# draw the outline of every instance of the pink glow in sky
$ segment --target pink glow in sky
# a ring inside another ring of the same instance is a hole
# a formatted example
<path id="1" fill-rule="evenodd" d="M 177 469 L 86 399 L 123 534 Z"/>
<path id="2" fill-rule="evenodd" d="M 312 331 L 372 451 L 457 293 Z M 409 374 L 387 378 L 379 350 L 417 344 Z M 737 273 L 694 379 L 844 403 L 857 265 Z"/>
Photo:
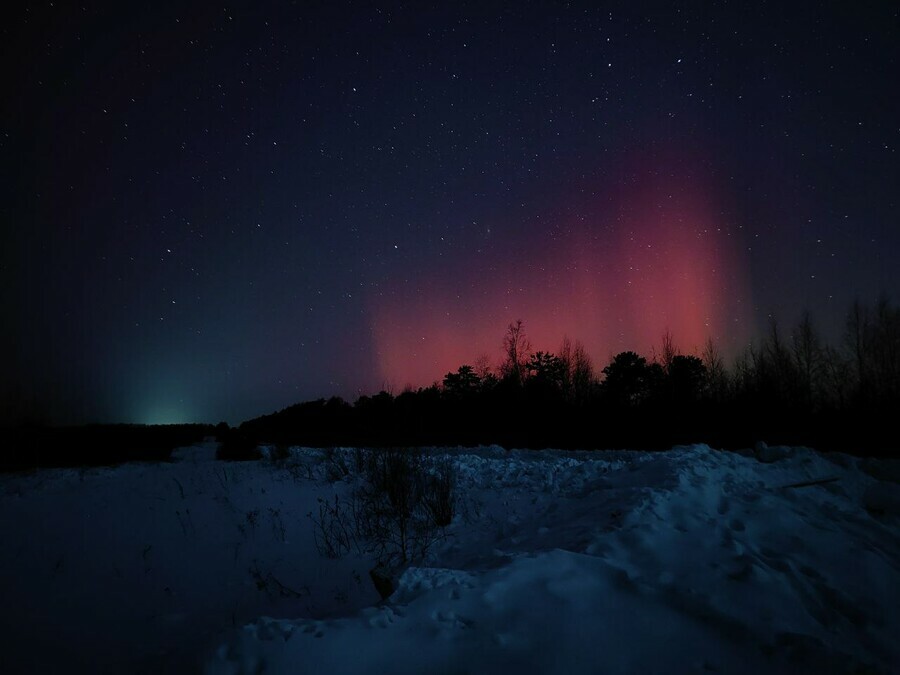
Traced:
<path id="1" fill-rule="evenodd" d="M 633 183 L 611 197 L 607 195 L 552 223 L 553 233 L 527 237 L 528 245 L 506 252 L 496 240 L 488 252 L 395 279 L 369 299 L 374 355 L 382 382 L 397 391 L 406 386 L 427 386 L 464 363 L 471 364 L 483 354 L 494 364 L 500 363 L 503 332 L 509 323 L 521 317 L 534 349 L 556 352 L 564 335 L 583 342 L 599 370 L 615 352 L 631 349 L 649 357 L 668 328 L 683 353 L 699 353 L 709 336 L 727 353 L 750 333 L 746 320 L 749 297 L 735 224 L 726 223 L 723 211 L 703 182 L 670 176 Z"/>

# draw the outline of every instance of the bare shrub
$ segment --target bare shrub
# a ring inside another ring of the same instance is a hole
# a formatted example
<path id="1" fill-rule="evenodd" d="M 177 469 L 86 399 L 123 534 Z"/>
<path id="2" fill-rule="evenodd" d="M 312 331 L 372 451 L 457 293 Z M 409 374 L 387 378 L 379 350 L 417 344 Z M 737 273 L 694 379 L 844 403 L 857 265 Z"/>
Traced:
<path id="1" fill-rule="evenodd" d="M 335 495 L 333 502 L 322 498 L 318 498 L 318 516 L 308 514 L 314 525 L 313 533 L 316 547 L 320 554 L 332 559 L 337 559 L 347 554 L 355 548 L 359 550 L 356 532 L 357 528 L 354 518 L 355 509 L 340 500 L 339 496 Z"/>
<path id="2" fill-rule="evenodd" d="M 357 448 L 359 447 L 353 449 L 354 468 L 357 475 L 363 475 L 367 470 L 371 460 L 372 453 L 363 448 Z"/>
<path id="3" fill-rule="evenodd" d="M 291 458 L 291 453 L 290 446 L 283 444 L 277 444 L 271 448 L 269 456 L 270 460 L 276 463 L 282 463 Z"/>
<path id="4" fill-rule="evenodd" d="M 435 464 L 433 471 L 426 477 L 426 487 L 423 499 L 424 506 L 434 525 L 438 527 L 445 527 L 450 525 L 454 516 L 456 503 L 456 475 L 455 468 L 450 460 L 447 458 Z"/>
<path id="5" fill-rule="evenodd" d="M 379 564 L 388 567 L 407 564 L 415 559 L 423 559 L 431 545 L 439 538 L 437 529 L 433 526 L 424 503 L 426 487 L 426 477 L 423 454 L 415 450 L 389 448 L 372 452 L 364 482 L 355 493 L 357 500 L 357 521 L 361 538 L 368 542 L 370 552 L 374 553 Z"/>
<path id="6" fill-rule="evenodd" d="M 334 448 L 326 448 L 324 459 L 326 480 L 333 483 L 342 481 L 351 475 L 350 467 L 348 466 L 345 455 L 341 452 Z"/>
<path id="7" fill-rule="evenodd" d="M 425 559 L 431 547 L 444 536 L 444 528 L 452 522 L 455 509 L 455 469 L 448 459 L 430 467 L 422 451 L 402 448 L 389 448 L 362 451 L 354 454 L 354 465 L 363 471 L 349 499 L 341 500 L 337 495 L 332 502 L 320 498 L 318 518 L 312 516 L 316 546 L 321 554 L 334 559 L 355 550 L 374 555 L 379 567 L 390 569 Z M 335 461 L 334 465 L 339 467 L 347 465 Z"/>

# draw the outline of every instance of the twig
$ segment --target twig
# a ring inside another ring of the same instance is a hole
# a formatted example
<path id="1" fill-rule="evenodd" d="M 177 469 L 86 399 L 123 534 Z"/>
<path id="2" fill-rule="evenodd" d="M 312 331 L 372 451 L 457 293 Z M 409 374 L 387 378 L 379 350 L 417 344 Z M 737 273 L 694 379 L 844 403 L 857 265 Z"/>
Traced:
<path id="1" fill-rule="evenodd" d="M 803 481 L 776 487 L 773 489 L 779 489 L 798 488 L 831 483 L 839 480 L 839 476 Z"/>
<path id="2" fill-rule="evenodd" d="M 291 597 L 300 598 L 304 597 L 304 594 L 296 591 L 280 582 L 270 571 L 268 574 L 268 578 L 278 586 L 282 597 Z M 310 595 L 309 589 L 304 587 L 306 591 L 306 595 Z"/>
<path id="3" fill-rule="evenodd" d="M 182 528 L 184 536 L 187 537 L 188 535 L 186 526 L 184 520 L 180 511 L 176 509 L 176 514 L 179 522 Z"/>

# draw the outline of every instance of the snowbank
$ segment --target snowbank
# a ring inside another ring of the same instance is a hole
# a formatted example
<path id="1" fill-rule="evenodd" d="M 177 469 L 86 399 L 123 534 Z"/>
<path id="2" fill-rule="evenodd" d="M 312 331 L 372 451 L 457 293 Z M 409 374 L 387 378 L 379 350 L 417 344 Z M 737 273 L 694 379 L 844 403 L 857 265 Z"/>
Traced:
<path id="1" fill-rule="evenodd" d="M 256 673 L 627 673 L 890 672 L 899 659 L 900 517 L 896 465 L 797 448 L 731 454 L 696 445 L 661 453 L 432 449 L 430 455 L 450 458 L 458 468 L 460 502 L 446 541 L 401 575 L 397 592 L 382 604 L 367 575 L 374 561 L 359 553 L 339 560 L 324 559 L 315 548 L 310 517 L 319 502 L 348 494 L 349 481 L 328 482 L 325 451 L 293 447 L 286 461 L 215 462 L 213 445 L 181 450 L 175 463 L 86 470 L 57 470 L 0 477 L 0 594 L 7 610 L 0 615 L 1 672 Z M 352 449 L 335 450 L 352 465 Z"/>
<path id="2" fill-rule="evenodd" d="M 850 672 L 858 669 L 888 672 L 900 659 L 896 641 L 900 587 L 896 512 L 867 512 L 873 492 L 897 495 L 896 485 L 873 480 L 846 456 L 833 461 L 807 449 L 774 448 L 748 457 L 697 446 L 660 454 L 531 452 L 456 454 L 456 459 L 480 517 L 457 527 L 453 541 L 437 555 L 442 567 L 407 569 L 396 594 L 384 605 L 331 621 L 261 619 L 240 629 L 208 662 L 208 673 L 424 673 L 517 672 L 521 673 Z"/>

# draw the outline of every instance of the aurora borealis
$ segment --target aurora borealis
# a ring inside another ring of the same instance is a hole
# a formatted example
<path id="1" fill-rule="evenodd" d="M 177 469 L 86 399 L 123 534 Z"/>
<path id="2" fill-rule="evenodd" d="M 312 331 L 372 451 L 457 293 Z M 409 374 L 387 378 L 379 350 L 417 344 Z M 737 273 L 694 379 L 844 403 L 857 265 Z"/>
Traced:
<path id="1" fill-rule="evenodd" d="M 736 245 L 742 226 L 726 224 L 712 181 L 696 175 L 646 176 L 636 172 L 612 188 L 581 202 L 574 196 L 552 212 L 538 215 L 540 220 L 554 223 L 549 232 L 533 225 L 513 242 L 498 240 L 485 231 L 483 248 L 466 261 L 454 260 L 412 273 L 406 270 L 370 299 L 379 372 L 387 384 L 427 383 L 436 371 L 444 372 L 482 356 L 492 362 L 510 317 L 523 318 L 534 347 L 555 351 L 564 335 L 580 340 L 600 362 L 619 350 L 638 349 L 649 355 L 667 329 L 686 351 L 699 352 L 709 337 L 730 352 L 749 335 L 749 293 L 744 260 Z M 511 256 L 502 254 L 503 247 L 514 246 Z"/>
<path id="2" fill-rule="evenodd" d="M 788 326 L 807 308 L 825 334 L 836 335 L 853 298 L 898 297 L 900 246 L 897 6 L 788 3 L 729 5 L 650 3 L 277 3 L 132 6 L 119 2 L 81 7 L 23 3 L 1 27 L 8 78 L 0 122 L 3 169 L 2 300 L 8 327 L 1 340 L 10 365 L 0 387 L 4 422 L 238 422 L 303 400 L 427 386 L 464 362 L 497 361 L 506 324 L 522 318 L 534 347 L 555 352 L 564 336 L 582 341 L 598 366 L 625 348 L 649 354 L 667 328 L 683 351 L 694 352 L 710 337 L 731 357 L 753 340 L 772 315 Z"/>

